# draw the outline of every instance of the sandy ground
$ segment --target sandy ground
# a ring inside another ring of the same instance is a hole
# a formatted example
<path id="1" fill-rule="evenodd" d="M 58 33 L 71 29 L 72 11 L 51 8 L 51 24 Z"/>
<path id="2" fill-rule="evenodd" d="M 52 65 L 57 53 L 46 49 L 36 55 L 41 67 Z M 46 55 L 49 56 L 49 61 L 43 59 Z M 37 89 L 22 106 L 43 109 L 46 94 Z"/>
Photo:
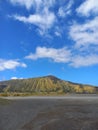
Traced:
<path id="1" fill-rule="evenodd" d="M 98 96 L 94 95 L 86 95 L 76 96 L 73 95 L 64 97 L 63 96 L 57 97 L 11 97 L 6 97 L 12 101 L 10 103 L 3 105 L 4 104 L 0 104 L 0 130 L 98 130 Z"/>

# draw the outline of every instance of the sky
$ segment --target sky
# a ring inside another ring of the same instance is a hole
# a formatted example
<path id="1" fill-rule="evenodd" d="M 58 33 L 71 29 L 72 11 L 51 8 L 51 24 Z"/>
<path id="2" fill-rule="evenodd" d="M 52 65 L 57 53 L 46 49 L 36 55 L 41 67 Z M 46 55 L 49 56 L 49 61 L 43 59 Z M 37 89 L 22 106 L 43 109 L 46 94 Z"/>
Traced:
<path id="1" fill-rule="evenodd" d="M 97 78 L 98 72 L 98 0 L 0 0 L 0 81 L 14 79 L 30 78 L 35 77 L 50 75 L 54 75 L 62 79 L 74 82 L 86 84 L 90 84 L 98 86 L 98 76 Z"/>

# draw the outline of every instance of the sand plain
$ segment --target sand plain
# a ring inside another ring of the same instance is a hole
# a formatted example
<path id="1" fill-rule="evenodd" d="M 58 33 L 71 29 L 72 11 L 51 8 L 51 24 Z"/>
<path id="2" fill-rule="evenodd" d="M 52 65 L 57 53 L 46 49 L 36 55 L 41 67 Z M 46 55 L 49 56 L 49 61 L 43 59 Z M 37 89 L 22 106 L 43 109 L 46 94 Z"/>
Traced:
<path id="1" fill-rule="evenodd" d="M 0 104 L 0 130 L 98 130 L 98 96 L 96 95 L 71 95 L 67 96 L 49 96 L 51 97 L 43 96 L 23 97 L 3 97 L 10 100 L 10 103 L 4 104 Z"/>

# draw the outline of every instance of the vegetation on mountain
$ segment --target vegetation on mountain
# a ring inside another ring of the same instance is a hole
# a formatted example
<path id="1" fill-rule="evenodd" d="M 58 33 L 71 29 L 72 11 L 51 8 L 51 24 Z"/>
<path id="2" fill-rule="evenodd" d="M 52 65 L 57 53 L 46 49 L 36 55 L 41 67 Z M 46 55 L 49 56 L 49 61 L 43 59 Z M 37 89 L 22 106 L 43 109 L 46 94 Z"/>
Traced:
<path id="1" fill-rule="evenodd" d="M 74 83 L 67 81 L 62 80 L 54 76 L 50 76 L 52 75 L 48 76 L 36 78 L 22 79 L 20 79 L 12 80 L 0 82 L 0 95 L 6 96 L 9 93 L 13 95 L 13 92 L 15 96 L 21 95 L 22 93 L 22 95 L 37 94 L 60 94 L 73 93 L 77 93 L 81 94 L 82 93 L 87 93 L 85 94 L 90 93 L 90 94 L 92 93 L 96 93 L 96 87 L 90 85 L 86 85 Z"/>

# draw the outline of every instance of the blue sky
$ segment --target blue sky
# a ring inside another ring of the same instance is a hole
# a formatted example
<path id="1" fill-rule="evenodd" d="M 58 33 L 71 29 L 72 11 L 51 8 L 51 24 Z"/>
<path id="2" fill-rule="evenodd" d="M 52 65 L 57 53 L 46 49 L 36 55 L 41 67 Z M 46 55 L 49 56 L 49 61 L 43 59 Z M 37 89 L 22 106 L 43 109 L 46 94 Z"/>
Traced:
<path id="1" fill-rule="evenodd" d="M 6 80 L 19 78 L 23 78 L 36 77 L 48 75 L 54 75 L 62 79 L 80 83 L 98 85 L 98 76 L 97 78 L 98 72 L 98 1 L 90 0 L 0 0 L 0 80 Z"/>

